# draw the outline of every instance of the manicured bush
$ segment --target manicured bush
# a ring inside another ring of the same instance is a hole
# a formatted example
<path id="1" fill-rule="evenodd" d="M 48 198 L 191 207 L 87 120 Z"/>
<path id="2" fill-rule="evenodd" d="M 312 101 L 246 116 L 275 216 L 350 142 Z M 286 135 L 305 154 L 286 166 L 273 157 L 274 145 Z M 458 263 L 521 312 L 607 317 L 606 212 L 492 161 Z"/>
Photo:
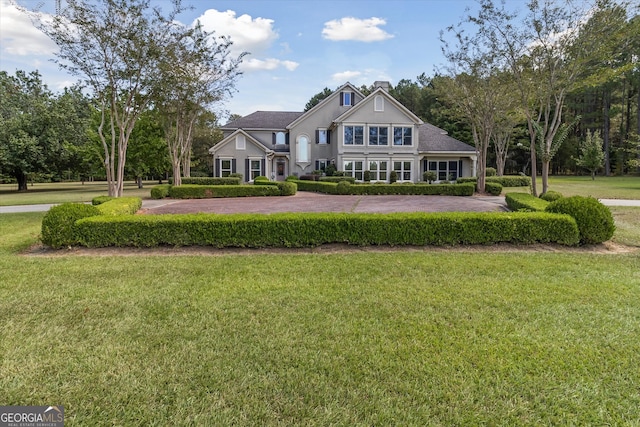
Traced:
<path id="1" fill-rule="evenodd" d="M 320 177 L 320 176 L 315 174 L 304 174 L 306 175 L 302 175 L 298 178 L 301 180 L 316 181 L 318 181 Z"/>
<path id="2" fill-rule="evenodd" d="M 172 186 L 173 185 L 167 184 L 162 184 L 152 187 L 151 192 L 151 198 L 156 199 L 161 199 L 165 198 L 169 196 L 169 191 Z"/>
<path id="3" fill-rule="evenodd" d="M 78 244 L 78 240 L 76 236 L 76 229 L 75 224 L 78 219 L 100 215 L 100 212 L 97 207 L 91 205 L 72 203 L 66 203 L 51 208 L 45 215 L 42 221 L 41 236 L 43 243 L 54 248 L 58 248 L 70 246 Z"/>
<path id="4" fill-rule="evenodd" d="M 548 205 L 548 202 L 533 196 L 527 193 L 507 193 L 505 196 L 505 200 L 509 208 L 513 211 L 525 210 L 533 212 L 538 211 L 544 211 Z"/>
<path id="5" fill-rule="evenodd" d="M 610 210 L 595 198 L 579 196 L 573 196 L 559 199 L 549 204 L 546 209 L 547 212 L 568 214 L 575 218 L 580 234 L 580 244 L 596 244 L 604 242 L 612 238 L 615 228 L 614 220 Z"/>
<path id="6" fill-rule="evenodd" d="M 258 180 L 254 180 L 254 185 L 269 185 L 277 187 L 280 191 L 280 195 L 287 196 L 296 194 L 297 190 L 297 185 L 293 182 L 285 182 L 262 180 Z"/>
<path id="7" fill-rule="evenodd" d="M 337 183 L 343 181 L 347 181 L 353 184 L 355 184 L 355 178 L 351 176 L 324 176 L 326 177 L 321 177 L 320 176 L 319 181 L 326 182 L 330 182 Z"/>
<path id="8" fill-rule="evenodd" d="M 498 183 L 504 187 L 527 187 L 531 185 L 531 178 L 527 176 L 515 175 L 511 175 L 507 176 L 486 176 L 486 182 L 494 182 Z M 477 182 L 477 177 L 461 177 L 456 180 L 457 183 L 462 183 Z"/>
<path id="9" fill-rule="evenodd" d="M 503 187 L 502 186 L 502 185 L 496 182 L 485 182 L 485 191 L 490 194 L 495 196 L 499 196 L 502 192 Z"/>
<path id="10" fill-rule="evenodd" d="M 287 182 L 294 182 L 297 186 L 298 191 L 302 191 L 317 192 L 328 194 L 337 194 L 337 183 L 332 182 L 316 181 L 291 180 Z"/>
<path id="11" fill-rule="evenodd" d="M 201 185 L 183 185 L 170 187 L 169 196 L 173 198 L 188 199 L 214 198 L 237 197 L 262 196 L 271 196 L 280 195 L 280 191 L 277 186 L 269 185 L 213 185 L 209 186 Z"/>
<path id="12" fill-rule="evenodd" d="M 341 181 L 337 183 L 336 188 L 336 193 L 340 195 L 346 195 L 351 194 L 351 186 L 350 182 L 346 181 Z"/>
<path id="13" fill-rule="evenodd" d="M 486 167 L 485 172 L 486 177 L 489 177 L 496 176 L 497 172 L 497 171 L 495 168 L 491 167 Z"/>
<path id="14" fill-rule="evenodd" d="M 97 207 L 101 215 L 107 215 L 112 216 L 121 215 L 134 214 L 142 207 L 142 202 L 140 198 L 136 197 L 121 197 L 119 198 L 115 198 L 98 206 Z"/>
<path id="15" fill-rule="evenodd" d="M 394 171 L 391 171 L 389 175 L 390 179 L 390 183 L 394 183 L 397 182 L 398 178 L 398 174 L 397 171 L 393 170 Z"/>
<path id="16" fill-rule="evenodd" d="M 563 197 L 564 196 L 560 193 L 555 191 L 547 191 L 547 192 L 540 195 L 540 198 L 549 202 L 552 202 L 559 199 Z"/>
<path id="17" fill-rule="evenodd" d="M 269 178 L 265 176 L 258 176 L 254 178 L 254 182 L 257 181 L 265 181 L 269 182 Z"/>
<path id="18" fill-rule="evenodd" d="M 427 171 L 423 173 L 423 181 L 425 181 L 429 183 L 430 184 L 437 179 L 437 175 L 435 171 Z"/>
<path id="19" fill-rule="evenodd" d="M 298 185 L 298 190 L 303 191 L 310 191 L 331 194 L 374 195 L 440 195 L 463 196 L 471 196 L 474 192 L 474 184 L 439 184 L 435 185 L 406 183 L 395 183 L 391 184 L 383 183 L 359 184 L 352 184 L 346 181 L 342 181 L 337 184 L 328 182 L 295 181 Z"/>
<path id="20" fill-rule="evenodd" d="M 249 214 L 220 215 L 214 214 L 166 215 L 143 215 L 110 217 L 100 216 L 83 219 L 76 223 L 82 244 L 91 247 L 118 246 L 135 246 L 148 247 L 162 245 L 182 246 L 193 245 L 208 245 L 218 247 L 303 247 L 334 243 L 345 243 L 355 245 L 419 245 L 492 244 L 502 242 L 525 244 L 540 242 L 553 242 L 568 245 L 578 244 L 579 236 L 575 220 L 568 215 L 541 213 L 410 213 L 376 214 L 324 213 Z"/>
<path id="21" fill-rule="evenodd" d="M 182 185 L 241 185 L 241 177 L 236 177 L 230 176 L 228 177 L 185 177 L 181 178 Z M 172 178 L 168 181 L 173 185 L 173 180 Z"/>
<path id="22" fill-rule="evenodd" d="M 92 205 L 96 206 L 111 200 L 115 198 L 111 196 L 97 196 L 92 199 Z"/>

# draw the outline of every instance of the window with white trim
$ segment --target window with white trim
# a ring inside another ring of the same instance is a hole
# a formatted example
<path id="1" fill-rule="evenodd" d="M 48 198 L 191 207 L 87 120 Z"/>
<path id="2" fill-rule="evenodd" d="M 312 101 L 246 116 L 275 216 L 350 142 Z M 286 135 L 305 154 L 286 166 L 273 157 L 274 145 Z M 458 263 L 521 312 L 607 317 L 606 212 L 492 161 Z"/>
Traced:
<path id="1" fill-rule="evenodd" d="M 440 181 L 454 181 L 458 179 L 459 175 L 459 161 L 428 161 L 428 170 L 436 172 L 437 180 Z"/>
<path id="2" fill-rule="evenodd" d="M 340 95 L 340 105 L 343 106 L 350 106 L 354 105 L 354 92 L 341 92 Z"/>
<path id="3" fill-rule="evenodd" d="M 330 164 L 329 160 L 325 159 L 320 159 L 316 160 L 316 170 L 320 170 L 324 172 L 326 171 L 326 167 Z"/>
<path id="4" fill-rule="evenodd" d="M 344 126 L 344 145 L 364 145 L 364 126 Z"/>
<path id="5" fill-rule="evenodd" d="M 388 145 L 388 127 L 369 126 L 369 145 L 384 146 Z"/>
<path id="6" fill-rule="evenodd" d="M 245 135 L 237 135 L 236 138 L 236 149 L 239 150 L 245 150 L 246 148 L 246 139 Z"/>
<path id="7" fill-rule="evenodd" d="M 276 132 L 275 137 L 275 141 L 276 145 L 285 145 L 286 143 L 286 134 L 283 132 Z"/>
<path id="8" fill-rule="evenodd" d="M 372 182 L 373 181 L 387 181 L 388 177 L 388 161 L 381 161 L 373 160 L 369 162 L 369 169 Z"/>
<path id="9" fill-rule="evenodd" d="M 358 181 L 362 181 L 364 177 L 363 175 L 364 169 L 363 170 L 364 161 L 358 160 L 354 160 L 352 161 L 344 161 L 343 166 L 344 166 L 343 170 L 346 176 L 351 176 Z"/>
<path id="10" fill-rule="evenodd" d="M 412 179 L 411 175 L 412 163 L 411 161 L 393 161 L 393 170 L 397 172 L 399 182 L 400 181 L 411 181 Z"/>
<path id="11" fill-rule="evenodd" d="M 320 144 L 327 144 L 328 142 L 328 136 L 327 129 L 319 128 L 317 131 L 317 143 Z"/>
<path id="12" fill-rule="evenodd" d="M 308 136 L 302 135 L 298 137 L 297 158 L 297 162 L 304 163 L 309 162 L 309 141 Z"/>
<path id="13" fill-rule="evenodd" d="M 262 174 L 262 160 L 250 160 L 250 181 L 254 181 L 257 176 L 261 176 Z"/>
<path id="14" fill-rule="evenodd" d="M 220 159 L 220 177 L 229 177 L 233 171 L 233 160 L 231 159 Z"/>
<path id="15" fill-rule="evenodd" d="M 377 95 L 374 99 L 374 111 L 379 112 L 385 111 L 384 110 L 384 99 L 381 95 Z"/>
<path id="16" fill-rule="evenodd" d="M 393 127 L 393 144 L 396 146 L 412 146 L 412 127 Z"/>

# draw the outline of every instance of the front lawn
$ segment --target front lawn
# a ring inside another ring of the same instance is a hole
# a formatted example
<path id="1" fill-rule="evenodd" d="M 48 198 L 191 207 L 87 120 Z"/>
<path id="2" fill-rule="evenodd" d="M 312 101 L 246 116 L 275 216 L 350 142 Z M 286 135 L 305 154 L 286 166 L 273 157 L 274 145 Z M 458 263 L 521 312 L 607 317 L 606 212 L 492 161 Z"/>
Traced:
<path id="1" fill-rule="evenodd" d="M 567 197 L 576 195 L 585 196 L 591 196 L 600 199 L 625 199 L 640 200 L 640 177 L 624 176 L 626 177 L 597 177 L 594 181 L 588 176 L 553 176 L 549 178 L 549 189 L 560 193 Z M 525 187 L 509 187 L 503 189 L 503 194 L 511 192 L 529 192 L 529 188 Z M 537 178 L 538 192 L 541 193 L 542 189 L 542 182 L 540 177 Z"/>
<path id="2" fill-rule="evenodd" d="M 639 424 L 640 335 L 640 254 L 590 254 L 586 251 L 563 253 L 519 251 L 511 253 L 474 248 L 468 251 L 355 251 L 351 253 L 288 253 L 208 256 L 188 255 L 168 257 L 135 252 L 129 256 L 25 256 L 14 253 L 35 241 L 43 213 L 0 215 L 0 402 L 5 405 L 64 404 L 68 425 L 592 425 Z"/>

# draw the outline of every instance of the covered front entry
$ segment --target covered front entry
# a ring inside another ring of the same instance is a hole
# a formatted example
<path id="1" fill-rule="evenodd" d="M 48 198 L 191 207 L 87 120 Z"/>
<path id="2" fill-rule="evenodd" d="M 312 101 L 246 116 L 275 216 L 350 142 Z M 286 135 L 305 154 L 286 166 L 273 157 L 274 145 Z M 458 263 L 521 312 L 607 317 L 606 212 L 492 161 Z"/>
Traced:
<path id="1" fill-rule="evenodd" d="M 288 158 L 285 156 L 277 156 L 272 159 L 272 174 L 271 179 L 277 181 L 284 181 L 288 175 Z"/>

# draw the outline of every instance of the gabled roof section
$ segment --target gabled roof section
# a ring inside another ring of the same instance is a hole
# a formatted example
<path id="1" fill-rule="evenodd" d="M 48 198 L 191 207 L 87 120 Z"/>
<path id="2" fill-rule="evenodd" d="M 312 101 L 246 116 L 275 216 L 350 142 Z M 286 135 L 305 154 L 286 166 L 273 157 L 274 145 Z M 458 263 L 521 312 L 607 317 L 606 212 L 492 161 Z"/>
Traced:
<path id="1" fill-rule="evenodd" d="M 349 116 L 353 114 L 365 105 L 367 101 L 372 100 L 378 95 L 382 95 L 397 108 L 401 111 L 416 124 L 421 124 L 424 122 L 407 108 L 393 97 L 387 91 L 382 88 L 378 88 L 370 94 L 364 99 L 360 102 L 348 110 L 340 116 L 334 119 L 334 123 L 341 122 L 348 118 Z"/>
<path id="2" fill-rule="evenodd" d="M 343 92 L 346 90 L 353 91 L 364 99 L 366 97 L 354 86 L 351 83 L 347 82 L 335 90 L 333 93 L 309 110 L 303 113 L 295 120 L 290 123 L 287 127 L 287 129 L 290 129 L 309 116 L 313 114 L 318 110 L 328 103 L 332 102 L 332 100 L 339 96 L 341 92 Z M 354 106 L 349 109 L 352 109 L 356 106 Z"/>
<path id="3" fill-rule="evenodd" d="M 446 131 L 433 125 L 428 123 L 425 123 L 418 127 L 419 137 L 419 144 L 418 151 L 422 153 L 427 152 L 464 152 L 475 153 L 475 147 L 471 146 L 448 135 Z"/>
<path id="4" fill-rule="evenodd" d="M 244 135 L 246 139 L 246 142 L 251 143 L 263 150 L 268 154 L 273 152 L 273 150 L 267 147 L 259 141 L 254 138 L 249 134 L 242 129 L 238 129 L 231 134 L 209 149 L 209 153 L 213 154 L 221 148 L 231 142 L 235 143 L 236 136 L 240 134 Z"/>
<path id="5" fill-rule="evenodd" d="M 302 112 L 258 111 L 257 111 L 246 116 L 240 118 L 228 123 L 221 127 L 222 130 L 244 129 L 251 130 L 285 130 L 289 124 L 295 120 L 303 114 Z"/>

